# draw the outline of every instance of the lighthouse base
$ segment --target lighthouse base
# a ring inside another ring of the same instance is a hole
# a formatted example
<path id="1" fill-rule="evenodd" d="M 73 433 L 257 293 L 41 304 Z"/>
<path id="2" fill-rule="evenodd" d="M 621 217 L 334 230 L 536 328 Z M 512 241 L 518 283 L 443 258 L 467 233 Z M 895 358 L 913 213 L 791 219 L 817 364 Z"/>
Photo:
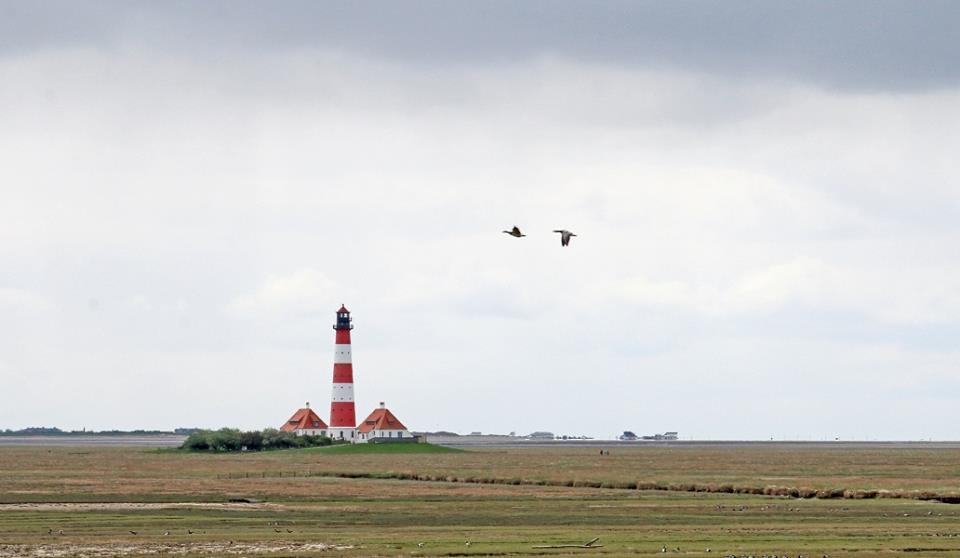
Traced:
<path id="1" fill-rule="evenodd" d="M 356 442 L 356 427 L 329 427 L 327 434 L 332 440 L 341 440 L 351 442 Z"/>

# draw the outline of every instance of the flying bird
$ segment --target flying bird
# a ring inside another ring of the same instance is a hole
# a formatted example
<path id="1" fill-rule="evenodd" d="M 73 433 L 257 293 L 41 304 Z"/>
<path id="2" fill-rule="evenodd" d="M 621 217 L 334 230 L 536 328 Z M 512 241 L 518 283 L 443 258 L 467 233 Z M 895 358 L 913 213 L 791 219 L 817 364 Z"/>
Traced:
<path id="1" fill-rule="evenodd" d="M 502 232 L 518 238 L 521 237 L 525 237 L 526 235 L 522 233 L 518 227 L 514 226 L 510 231 L 506 230 L 502 231 Z"/>
<path id="2" fill-rule="evenodd" d="M 567 230 L 564 229 L 560 230 L 554 230 L 553 232 L 561 234 L 561 242 L 562 246 L 568 246 L 570 242 L 571 237 L 577 236 L 577 235 Z"/>

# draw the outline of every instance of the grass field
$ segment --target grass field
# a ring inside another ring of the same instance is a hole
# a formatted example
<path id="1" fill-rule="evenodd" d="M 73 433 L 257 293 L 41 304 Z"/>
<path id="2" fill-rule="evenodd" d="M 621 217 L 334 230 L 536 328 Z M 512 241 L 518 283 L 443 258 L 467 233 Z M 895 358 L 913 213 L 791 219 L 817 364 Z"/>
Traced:
<path id="1" fill-rule="evenodd" d="M 768 495 L 597 488 L 589 485 L 626 486 L 636 482 L 669 485 L 791 486 L 836 489 L 957 492 L 960 487 L 960 450 L 932 449 L 623 448 L 601 457 L 591 449 L 561 448 L 461 452 L 414 445 L 401 447 L 339 447 L 243 454 L 205 454 L 131 448 L 0 447 L 0 556 L 245 555 L 296 556 L 330 555 L 357 556 L 485 556 L 656 555 L 715 556 L 882 556 L 960 556 L 960 506 L 913 499 L 801 499 Z M 534 545 L 586 542 L 596 536 L 604 548 L 542 550 Z M 399 473 L 438 481 L 330 477 L 324 475 L 361 473 L 375 476 Z M 550 486 L 547 481 L 569 481 L 578 486 Z M 450 479 L 497 482 L 445 482 Z M 518 480 L 545 484 L 511 484 Z"/>
<path id="2" fill-rule="evenodd" d="M 313 448 L 313 451 L 321 451 L 327 454 L 349 454 L 353 455 L 386 454 L 396 455 L 400 454 L 449 453 L 462 453 L 462 450 L 455 449 L 437 445 L 412 443 L 370 443 L 368 444 L 347 444 Z"/>

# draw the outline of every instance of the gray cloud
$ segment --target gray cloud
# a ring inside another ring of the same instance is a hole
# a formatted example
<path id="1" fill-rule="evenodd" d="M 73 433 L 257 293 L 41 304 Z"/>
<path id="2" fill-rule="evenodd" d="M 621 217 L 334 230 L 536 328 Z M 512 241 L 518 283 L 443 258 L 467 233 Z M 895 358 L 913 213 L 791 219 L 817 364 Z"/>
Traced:
<path id="1" fill-rule="evenodd" d="M 335 48 L 377 58 L 389 58 L 424 64 L 500 64 L 551 54 L 585 62 L 709 73 L 735 77 L 809 81 L 827 87 L 872 90 L 912 90 L 952 86 L 960 79 L 954 23 L 960 19 L 960 5 L 944 0 L 918 3 L 905 1 L 777 2 L 754 0 L 735 2 L 684 1 L 672 2 L 640 2 L 621 0 L 585 3 L 570 0 L 558 2 L 447 2 L 434 0 L 409 3 L 381 2 L 352 3 L 293 1 L 267 3 L 246 0 L 203 2 L 5 2 L 0 9 L 0 51 L 13 52 L 48 48 L 86 46 L 109 49 L 142 48 L 172 49 L 187 57 L 205 51 Z"/>
<path id="2" fill-rule="evenodd" d="M 344 301 L 356 314 L 357 399 L 363 409 L 384 398 L 413 427 L 609 434 L 618 429 L 667 430 L 705 436 L 829 435 L 950 436 L 959 412 L 942 399 L 956 390 L 956 331 L 960 322 L 956 148 L 960 135 L 957 89 L 875 71 L 868 81 L 835 81 L 818 68 L 772 65 L 768 49 L 795 50 L 809 61 L 821 45 L 798 37 L 796 48 L 774 45 L 746 57 L 752 40 L 735 34 L 756 17 L 723 22 L 724 34 L 696 43 L 689 40 L 691 10 L 743 10 L 747 5 L 632 4 L 622 9 L 678 52 L 629 56 L 635 36 L 556 32 L 563 25 L 591 25 L 614 4 L 582 16 L 586 4 L 431 6 L 359 10 L 344 4 L 324 21 L 316 5 L 237 4 L 196 4 L 4 4 L 21 15 L 7 20 L 0 66 L 0 397 L 0 428 L 52 423 L 67 427 L 153 427 L 275 424 L 307 398 L 320 408 L 329 391 L 331 314 Z M 852 19 L 854 5 L 813 5 L 795 18 L 801 27 L 827 9 Z M 564 250 L 549 230 L 565 226 L 582 234 Z M 498 232 L 516 223 L 531 235 L 519 242 Z M 752 6 L 785 17 L 800 8 Z M 917 23 L 917 31 L 936 37 L 938 25 Z M 434 27 L 450 48 L 431 48 Z M 508 18 L 514 26 L 466 26 Z M 817 413 L 775 413 L 770 409 L 815 409 Z M 866 53 L 846 61 L 869 67 Z"/>

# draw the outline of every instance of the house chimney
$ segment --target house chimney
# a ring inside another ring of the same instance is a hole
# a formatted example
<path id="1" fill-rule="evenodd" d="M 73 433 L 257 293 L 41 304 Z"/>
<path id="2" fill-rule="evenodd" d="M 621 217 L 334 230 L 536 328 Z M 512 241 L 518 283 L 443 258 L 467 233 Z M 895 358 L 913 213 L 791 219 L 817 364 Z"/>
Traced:
<path id="1" fill-rule="evenodd" d="M 308 400 L 305 404 L 305 407 L 309 409 L 310 408 L 310 404 Z"/>
<path id="2" fill-rule="evenodd" d="M 385 407 L 385 402 L 381 401 L 379 404 L 379 407 L 382 409 L 386 408 Z"/>

